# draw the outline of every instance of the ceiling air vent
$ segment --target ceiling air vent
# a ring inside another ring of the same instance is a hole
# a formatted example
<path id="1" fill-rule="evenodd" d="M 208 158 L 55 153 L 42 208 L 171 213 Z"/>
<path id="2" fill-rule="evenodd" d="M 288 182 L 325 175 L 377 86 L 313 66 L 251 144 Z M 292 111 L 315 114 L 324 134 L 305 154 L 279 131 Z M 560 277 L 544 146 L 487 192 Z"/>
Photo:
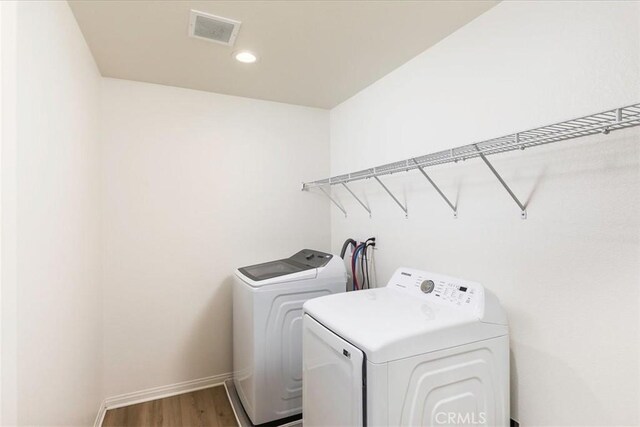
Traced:
<path id="1" fill-rule="evenodd" d="M 192 9 L 190 15 L 189 36 L 219 43 L 230 46 L 234 44 L 241 22 L 226 18 L 208 14 Z"/>

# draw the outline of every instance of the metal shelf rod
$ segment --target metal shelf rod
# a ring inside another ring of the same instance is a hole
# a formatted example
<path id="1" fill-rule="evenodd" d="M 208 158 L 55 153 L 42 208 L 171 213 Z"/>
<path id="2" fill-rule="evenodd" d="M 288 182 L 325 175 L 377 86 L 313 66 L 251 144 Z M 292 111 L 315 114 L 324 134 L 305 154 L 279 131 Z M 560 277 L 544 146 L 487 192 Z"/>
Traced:
<path id="1" fill-rule="evenodd" d="M 485 156 L 557 142 L 564 141 L 600 133 L 608 134 L 612 131 L 640 125 L 640 103 L 557 123 L 488 140 L 396 162 L 303 184 L 303 190 L 326 185 L 345 184 L 349 182 L 401 172 L 465 160 L 478 157 Z"/>
<path id="2" fill-rule="evenodd" d="M 358 198 L 356 194 L 348 187 L 346 183 L 342 183 L 342 185 L 358 202 L 368 213 L 370 218 L 371 216 L 371 211 L 369 207 L 363 202 L 362 202 L 360 198 Z"/>
<path id="3" fill-rule="evenodd" d="M 437 185 L 425 171 L 422 166 L 418 166 L 418 169 L 434 188 L 454 212 L 454 217 L 457 218 L 457 210 L 453 203 L 448 199 Z M 414 161 L 415 163 L 415 158 Z"/>
<path id="4" fill-rule="evenodd" d="M 522 219 L 526 219 L 527 215 L 526 211 L 526 207 L 520 201 L 507 184 L 501 176 L 487 159 L 484 154 L 480 154 L 480 157 L 488 167 L 505 189 L 518 206 L 520 207 L 521 211 L 521 215 Z"/>
<path id="5" fill-rule="evenodd" d="M 345 209 L 331 196 L 329 192 L 326 191 L 323 187 L 319 187 L 319 188 L 331 201 L 337 207 L 342 211 L 345 216 L 346 217 L 347 217 L 347 213 Z"/>
<path id="6" fill-rule="evenodd" d="M 407 209 L 393 194 L 378 177 L 379 176 L 374 176 L 374 178 L 383 188 L 389 195 L 405 213 L 405 216 L 407 219 L 408 215 L 408 211 Z"/>

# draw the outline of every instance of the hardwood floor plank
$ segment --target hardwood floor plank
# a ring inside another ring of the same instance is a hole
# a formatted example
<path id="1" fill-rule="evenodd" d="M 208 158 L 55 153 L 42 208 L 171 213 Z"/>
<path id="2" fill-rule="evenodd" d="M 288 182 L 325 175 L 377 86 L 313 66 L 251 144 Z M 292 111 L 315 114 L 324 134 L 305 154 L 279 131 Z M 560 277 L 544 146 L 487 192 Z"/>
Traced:
<path id="1" fill-rule="evenodd" d="M 125 426 L 125 413 L 126 411 L 121 408 L 117 408 L 119 409 L 108 410 L 105 415 L 102 425 L 104 427 L 120 427 Z"/>
<path id="2" fill-rule="evenodd" d="M 221 427 L 218 422 L 218 419 L 212 395 L 207 391 L 211 389 L 207 389 L 194 392 L 195 409 L 199 412 L 201 427 Z"/>
<path id="3" fill-rule="evenodd" d="M 223 386 L 218 386 L 211 388 L 192 392 L 166 398 L 128 406 L 107 411 L 102 427 L 236 427 L 237 423 Z"/>
<path id="4" fill-rule="evenodd" d="M 222 427 L 232 427 L 238 425 L 226 392 L 223 386 L 212 388 L 206 390 L 213 395 L 214 408 L 220 425 Z"/>
<path id="5" fill-rule="evenodd" d="M 128 426 L 153 426 L 153 414 L 154 402 L 158 401 L 150 401 L 126 407 L 126 416 L 125 420 Z"/>
<path id="6" fill-rule="evenodd" d="M 180 427 L 185 425 L 182 419 L 182 409 L 180 403 L 180 396 L 174 396 L 164 399 L 160 400 L 161 404 L 161 421 L 160 425 L 163 427 Z"/>
<path id="7" fill-rule="evenodd" d="M 179 395 L 180 407 L 181 408 L 182 420 L 184 426 L 193 427 L 201 427 L 200 419 L 200 415 L 195 406 L 195 399 L 193 393 L 187 393 L 185 394 Z"/>

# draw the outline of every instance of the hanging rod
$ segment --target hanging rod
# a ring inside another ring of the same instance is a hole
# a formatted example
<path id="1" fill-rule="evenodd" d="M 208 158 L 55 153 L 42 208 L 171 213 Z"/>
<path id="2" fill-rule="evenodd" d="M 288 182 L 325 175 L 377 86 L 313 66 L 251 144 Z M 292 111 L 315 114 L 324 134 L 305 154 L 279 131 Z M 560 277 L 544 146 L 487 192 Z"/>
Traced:
<path id="1" fill-rule="evenodd" d="M 548 144 L 600 133 L 607 134 L 613 131 L 640 125 L 640 103 L 594 114 L 500 137 L 408 159 L 382 165 L 367 169 L 310 182 L 303 183 L 302 191 L 325 185 L 333 185 L 402 172 L 479 157 L 485 157 L 490 155 Z"/>

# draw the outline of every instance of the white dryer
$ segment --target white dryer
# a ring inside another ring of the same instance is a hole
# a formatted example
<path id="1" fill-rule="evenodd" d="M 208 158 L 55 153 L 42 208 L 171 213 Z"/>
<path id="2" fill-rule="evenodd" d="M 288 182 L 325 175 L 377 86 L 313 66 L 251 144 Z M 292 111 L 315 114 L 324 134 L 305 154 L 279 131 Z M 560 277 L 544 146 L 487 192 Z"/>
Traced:
<path id="1" fill-rule="evenodd" d="M 384 288 L 345 293 L 311 300 L 304 304 L 303 365 L 303 422 L 305 427 L 348 426 L 405 426 L 464 425 L 509 426 L 509 348 L 507 318 L 496 297 L 477 283 L 406 268 L 399 268 Z"/>
<path id="2" fill-rule="evenodd" d="M 340 257 L 306 248 L 289 258 L 236 269 L 233 290 L 233 351 L 234 385 L 243 407 L 253 424 L 260 424 L 300 414 L 302 409 L 302 307 L 306 301 L 316 297 L 345 292 L 347 276 L 343 261 Z"/>

